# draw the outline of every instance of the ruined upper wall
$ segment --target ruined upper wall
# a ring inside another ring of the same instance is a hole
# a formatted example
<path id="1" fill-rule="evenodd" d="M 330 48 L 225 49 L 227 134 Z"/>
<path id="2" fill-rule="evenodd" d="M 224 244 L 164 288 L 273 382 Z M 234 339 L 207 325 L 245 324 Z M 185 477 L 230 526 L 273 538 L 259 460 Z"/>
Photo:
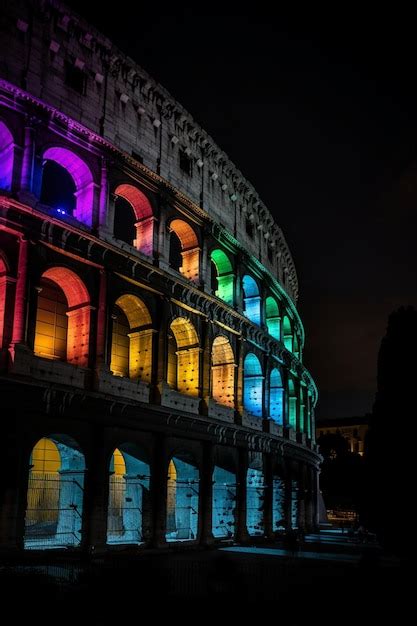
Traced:
<path id="1" fill-rule="evenodd" d="M 133 61 L 117 49 L 110 41 L 62 3 L 55 0 L 3 0 L 0 21 L 0 76 L 57 108 L 130 155 L 142 160 L 145 165 L 166 179 L 223 226 L 276 277 L 295 304 L 298 296 L 298 283 L 294 265 L 283 235 L 253 187 L 208 135 L 170 94 Z M 68 84 L 68 72 L 72 67 L 84 73 L 85 82 L 82 94 Z M 180 165 L 180 150 L 186 163 L 188 158 L 191 172 L 187 173 Z"/>

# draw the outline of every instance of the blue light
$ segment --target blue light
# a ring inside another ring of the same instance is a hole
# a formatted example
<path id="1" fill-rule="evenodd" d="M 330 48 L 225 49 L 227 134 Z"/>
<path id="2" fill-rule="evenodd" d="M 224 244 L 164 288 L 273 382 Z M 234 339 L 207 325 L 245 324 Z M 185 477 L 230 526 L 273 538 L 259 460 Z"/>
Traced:
<path id="1" fill-rule="evenodd" d="M 65 215 L 67 214 L 65 210 L 60 208 L 57 208 L 56 211 L 58 213 Z"/>

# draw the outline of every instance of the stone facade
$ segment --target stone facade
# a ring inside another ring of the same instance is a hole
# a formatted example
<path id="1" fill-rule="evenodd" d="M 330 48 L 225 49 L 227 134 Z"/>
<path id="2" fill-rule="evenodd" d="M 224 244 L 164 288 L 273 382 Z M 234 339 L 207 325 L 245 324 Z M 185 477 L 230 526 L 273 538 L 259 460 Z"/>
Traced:
<path id="1" fill-rule="evenodd" d="M 227 157 L 172 97 L 99 33 L 57 1 L 6 2 L 0 25 L 0 352 L 4 444 L 2 475 L 0 542 L 7 550 L 58 548 L 109 550 L 116 544 L 164 547 L 181 541 L 205 545 L 221 540 L 246 541 L 254 537 L 270 539 L 278 532 L 295 526 L 310 530 L 317 527 L 317 477 L 320 458 L 314 440 L 315 383 L 302 363 L 304 332 L 296 307 L 298 288 L 294 265 L 282 234 L 254 190 Z M 66 184 L 73 190 L 62 195 Z"/>

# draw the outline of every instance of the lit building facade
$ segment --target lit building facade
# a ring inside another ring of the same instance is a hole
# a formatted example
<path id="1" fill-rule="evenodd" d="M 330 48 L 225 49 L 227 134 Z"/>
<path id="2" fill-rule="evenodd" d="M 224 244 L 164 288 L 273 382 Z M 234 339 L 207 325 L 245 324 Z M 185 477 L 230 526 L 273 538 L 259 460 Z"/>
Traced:
<path id="1" fill-rule="evenodd" d="M 327 435 L 340 435 L 348 442 L 348 451 L 354 454 L 364 455 L 366 437 L 368 432 L 369 426 L 370 414 L 358 417 L 336 418 L 322 419 L 316 422 L 316 436 L 317 440 L 321 437 Z"/>
<path id="2" fill-rule="evenodd" d="M 0 28 L 0 337 L 3 454 L 0 524 L 0 544 L 5 551 L 58 549 L 103 552 L 121 545 L 144 549 L 178 544 L 209 545 L 219 541 L 270 540 L 285 529 L 317 529 L 317 481 L 320 458 L 314 438 L 314 407 L 318 396 L 314 382 L 302 362 L 304 331 L 297 310 L 297 278 L 291 256 L 281 231 L 249 182 L 170 94 L 82 19 L 54 0 L 22 2 L 5 2 Z"/>

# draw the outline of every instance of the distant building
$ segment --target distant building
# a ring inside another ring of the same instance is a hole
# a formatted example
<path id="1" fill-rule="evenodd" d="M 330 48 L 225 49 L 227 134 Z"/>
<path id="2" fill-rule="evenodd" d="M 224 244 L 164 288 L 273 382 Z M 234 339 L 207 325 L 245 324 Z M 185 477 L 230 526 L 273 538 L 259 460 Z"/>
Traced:
<path id="1" fill-rule="evenodd" d="M 357 417 L 331 418 L 318 421 L 316 425 L 316 439 L 318 440 L 321 436 L 331 434 L 340 434 L 346 439 L 349 445 L 349 452 L 363 456 L 364 452 L 364 445 L 365 439 L 369 426 L 370 414 L 366 414 L 365 416 Z"/>

